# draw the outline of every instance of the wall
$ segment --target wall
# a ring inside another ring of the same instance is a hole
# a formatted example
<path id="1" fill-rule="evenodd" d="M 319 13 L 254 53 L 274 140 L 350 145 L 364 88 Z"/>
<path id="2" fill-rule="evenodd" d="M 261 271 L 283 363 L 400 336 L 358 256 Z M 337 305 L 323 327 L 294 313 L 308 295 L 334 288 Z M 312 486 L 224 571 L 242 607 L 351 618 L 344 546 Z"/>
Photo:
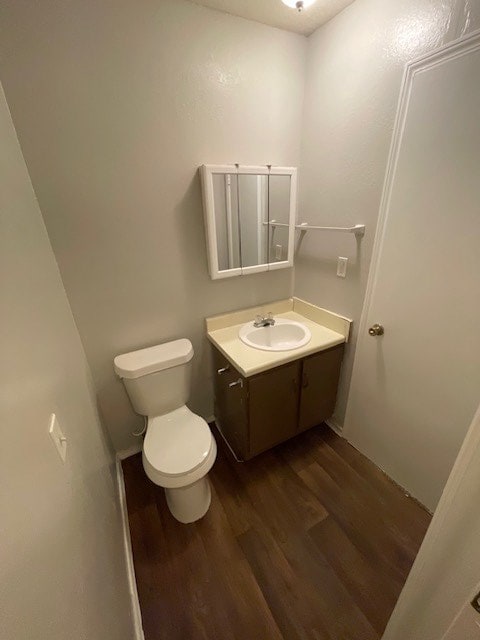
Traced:
<path id="1" fill-rule="evenodd" d="M 0 420 L 2 427 L 0 454 L 0 503 L 1 571 L 0 590 L 1 636 L 3 640 L 29 640 L 33 638 L 53 640 L 99 638 L 106 640 L 131 640 L 133 634 L 123 549 L 121 521 L 113 475 L 113 457 L 97 414 L 90 376 L 80 341 L 2 91 L 0 86 L 0 218 L 1 222 L 0 287 L 2 294 L 2 313 L 0 391 Z M 55 412 L 68 440 L 66 464 L 62 463 L 48 434 L 50 412 Z"/>
<path id="2" fill-rule="evenodd" d="M 296 257 L 295 274 L 295 295 L 352 318 L 354 322 L 353 337 L 345 358 L 335 417 L 336 424 L 343 425 L 358 325 L 362 309 L 385 170 L 403 69 L 406 62 L 420 54 L 437 47 L 480 25 L 480 4 L 469 0 L 405 0 L 401 2 L 386 2 L 382 0 L 357 0 L 308 39 L 306 86 L 304 106 L 299 215 L 300 220 L 322 225 L 349 226 L 360 222 L 367 225 L 367 234 L 358 246 L 353 236 L 312 232 L 307 235 Z M 337 256 L 349 257 L 347 279 L 341 279 L 336 276 Z"/>
<path id="3" fill-rule="evenodd" d="M 291 269 L 214 282 L 208 279 L 197 166 L 204 162 L 269 163 L 300 166 L 300 221 L 334 225 L 367 224 L 367 234 L 358 246 L 352 236 L 309 232 L 296 256 L 295 295 L 355 319 L 353 338 L 345 360 L 335 420 L 343 424 L 358 323 L 361 313 L 386 162 L 404 62 L 480 25 L 480 5 L 470 0 L 409 0 L 399 3 L 376 0 L 358 0 L 307 39 L 178 0 L 120 0 L 114 3 L 73 0 L 68 3 L 5 0 L 0 6 L 0 68 L 11 109 L 96 384 L 100 404 L 118 450 L 135 442 L 128 434 L 139 425 L 120 382 L 112 375 L 112 358 L 117 353 L 185 335 L 192 338 L 196 352 L 192 408 L 208 417 L 212 412 L 208 346 L 202 335 L 204 316 L 292 295 Z M 335 277 L 338 255 L 350 257 L 346 280 Z M 306 74 L 301 161 L 299 154 L 305 60 Z"/>
<path id="4" fill-rule="evenodd" d="M 12 114 L 96 384 L 100 405 L 117 449 L 124 449 L 134 442 L 128 433 L 141 422 L 133 413 L 120 381 L 113 376 L 112 359 L 116 354 L 183 336 L 191 338 L 196 352 L 192 409 L 207 417 L 212 414 L 209 351 L 204 335 L 204 316 L 291 296 L 293 274 L 291 269 L 213 282 L 208 278 L 199 181 L 196 168 L 203 163 L 298 165 L 306 43 L 305 38 L 179 0 L 116 1 L 74 0 L 69 2 L 6 0 L 0 5 L 0 71 Z"/>

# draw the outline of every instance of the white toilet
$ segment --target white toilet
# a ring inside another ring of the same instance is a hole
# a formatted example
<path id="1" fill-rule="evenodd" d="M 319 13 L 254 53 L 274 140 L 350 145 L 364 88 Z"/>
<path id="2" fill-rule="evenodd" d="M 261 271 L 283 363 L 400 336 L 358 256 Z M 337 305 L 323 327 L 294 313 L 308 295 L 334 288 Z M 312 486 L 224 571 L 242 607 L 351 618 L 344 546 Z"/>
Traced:
<path id="1" fill-rule="evenodd" d="M 191 523 L 203 517 L 208 510 L 211 499 L 211 491 L 207 476 L 216 458 L 217 449 L 215 440 L 206 421 L 191 411 L 185 404 L 189 397 L 193 349 L 191 342 L 185 338 L 118 356 L 114 359 L 115 372 L 122 378 L 135 411 L 140 414 L 148 417 L 147 429 L 143 447 L 143 465 L 146 473 L 152 482 L 164 488 L 168 506 L 173 516 L 182 523 Z"/>

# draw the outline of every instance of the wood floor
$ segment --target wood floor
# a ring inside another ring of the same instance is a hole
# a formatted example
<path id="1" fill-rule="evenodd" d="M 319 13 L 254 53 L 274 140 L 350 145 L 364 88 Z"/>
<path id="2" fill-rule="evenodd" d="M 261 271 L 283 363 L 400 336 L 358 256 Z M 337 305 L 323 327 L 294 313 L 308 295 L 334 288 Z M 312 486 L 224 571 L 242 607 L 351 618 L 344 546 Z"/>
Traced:
<path id="1" fill-rule="evenodd" d="M 300 640 L 373 640 L 380 638 L 429 524 L 430 515 L 400 491 L 381 471 L 326 427 L 320 426 L 246 463 L 235 463 L 216 434 L 219 447 L 218 458 L 210 474 L 213 502 L 207 515 L 197 523 L 185 526 L 175 521 L 168 511 L 163 491 L 145 477 L 140 454 L 123 461 L 136 576 L 146 640 Z"/>

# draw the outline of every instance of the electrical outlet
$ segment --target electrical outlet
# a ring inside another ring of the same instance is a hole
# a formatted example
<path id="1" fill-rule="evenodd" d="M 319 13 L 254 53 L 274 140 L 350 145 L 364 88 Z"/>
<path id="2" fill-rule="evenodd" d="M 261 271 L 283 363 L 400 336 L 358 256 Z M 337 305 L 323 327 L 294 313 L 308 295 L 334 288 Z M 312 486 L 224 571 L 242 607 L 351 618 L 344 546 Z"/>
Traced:
<path id="1" fill-rule="evenodd" d="M 49 433 L 63 462 L 65 463 L 66 457 L 67 441 L 65 436 L 61 429 L 55 414 L 52 414 L 50 419 L 49 428 Z"/>
<path id="2" fill-rule="evenodd" d="M 346 277 L 348 258 L 344 257 L 338 257 L 337 264 L 337 273 L 336 273 L 338 277 L 344 278 Z"/>

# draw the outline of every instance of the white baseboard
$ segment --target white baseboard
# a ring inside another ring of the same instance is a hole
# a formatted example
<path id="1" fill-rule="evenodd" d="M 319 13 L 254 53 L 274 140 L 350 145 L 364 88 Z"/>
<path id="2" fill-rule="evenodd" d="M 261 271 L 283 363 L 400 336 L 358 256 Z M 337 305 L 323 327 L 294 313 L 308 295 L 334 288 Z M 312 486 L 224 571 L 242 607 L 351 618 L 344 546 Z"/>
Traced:
<path id="1" fill-rule="evenodd" d="M 116 455 L 117 459 L 122 460 L 123 460 L 142 451 L 143 445 L 143 438 L 140 442 L 126 449 L 117 452 Z"/>
<path id="2" fill-rule="evenodd" d="M 329 429 L 330 428 L 338 435 L 343 438 L 344 438 L 343 433 L 343 427 L 337 423 L 332 419 L 329 419 L 324 422 L 328 425 Z"/>
<path id="3" fill-rule="evenodd" d="M 120 455 L 121 454 L 117 454 L 116 463 L 116 469 L 118 490 L 122 521 L 124 545 L 127 573 L 131 603 L 132 616 L 133 620 L 135 637 L 134 640 L 145 640 L 142 623 L 141 613 L 135 576 L 132 550 L 125 490 L 124 478 Z"/>

